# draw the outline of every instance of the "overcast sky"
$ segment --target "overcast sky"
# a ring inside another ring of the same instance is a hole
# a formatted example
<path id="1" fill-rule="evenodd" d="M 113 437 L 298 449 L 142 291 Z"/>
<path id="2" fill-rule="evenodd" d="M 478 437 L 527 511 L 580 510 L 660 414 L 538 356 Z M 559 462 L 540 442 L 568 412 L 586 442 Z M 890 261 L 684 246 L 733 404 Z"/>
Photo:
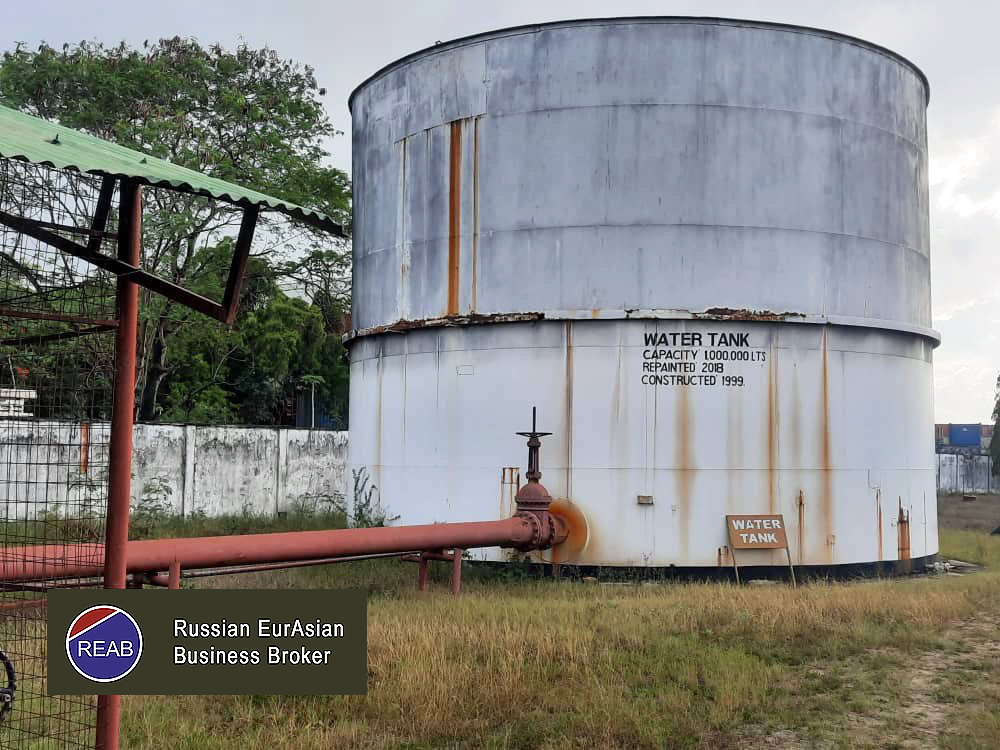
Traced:
<path id="1" fill-rule="evenodd" d="M 1000 3 L 954 0 L 950 2 L 855 0 L 802 0 L 604 1 L 504 0 L 500 2 L 429 0 L 367 1 L 302 0 L 221 2 L 182 0 L 159 2 L 60 0 L 32 3 L 16 0 L 5 5 L 0 41 L 5 49 L 20 41 L 33 45 L 44 39 L 54 45 L 85 39 L 141 44 L 143 40 L 180 34 L 233 47 L 241 38 L 253 46 L 269 45 L 283 55 L 314 66 L 320 85 L 327 87 L 326 106 L 336 128 L 350 133 L 347 96 L 358 83 L 389 61 L 438 41 L 507 26 L 572 18 L 629 15 L 693 15 L 744 18 L 815 26 L 857 36 L 887 47 L 914 61 L 930 79 L 929 136 L 931 199 L 931 236 L 934 325 L 944 339 L 935 354 L 936 418 L 939 422 L 990 422 L 995 382 L 1000 362 L 1000 56 L 997 49 Z M 350 138 L 343 134 L 331 144 L 332 163 L 350 171 Z"/>

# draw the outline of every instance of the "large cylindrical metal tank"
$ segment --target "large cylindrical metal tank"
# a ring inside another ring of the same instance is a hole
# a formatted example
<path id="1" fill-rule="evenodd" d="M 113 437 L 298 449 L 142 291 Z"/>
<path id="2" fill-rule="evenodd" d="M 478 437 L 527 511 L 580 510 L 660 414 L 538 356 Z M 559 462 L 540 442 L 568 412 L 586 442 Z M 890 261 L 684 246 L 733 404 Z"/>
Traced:
<path id="1" fill-rule="evenodd" d="M 836 33 L 777 24 L 698 18 L 629 18 L 573 21 L 509 29 L 446 42 L 403 58 L 369 77 L 352 95 L 355 205 L 349 460 L 378 486 L 383 507 L 401 523 L 491 519 L 509 516 L 526 454 L 514 431 L 528 429 L 533 404 L 543 430 L 542 481 L 584 527 L 556 558 L 581 565 L 710 567 L 729 564 L 725 514 L 784 514 L 793 563 L 814 566 L 870 564 L 910 557 L 917 564 L 937 552 L 932 357 L 939 336 L 931 329 L 926 131 L 927 81 L 914 65 L 884 48 Z M 740 566 L 785 564 L 785 552 L 747 551 Z M 495 549 L 485 559 L 509 559 Z"/>

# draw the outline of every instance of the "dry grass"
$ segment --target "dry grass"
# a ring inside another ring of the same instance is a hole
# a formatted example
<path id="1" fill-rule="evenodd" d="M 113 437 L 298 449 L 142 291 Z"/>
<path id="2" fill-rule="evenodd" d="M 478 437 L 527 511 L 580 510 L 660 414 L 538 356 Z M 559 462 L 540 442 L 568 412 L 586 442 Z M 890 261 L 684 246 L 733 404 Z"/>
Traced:
<path id="1" fill-rule="evenodd" d="M 825 738 L 839 719 L 876 710 L 874 691 L 902 691 L 895 676 L 911 655 L 941 650 L 949 624 L 983 611 L 1000 613 L 1000 573 L 881 582 L 746 587 L 718 584 L 611 586 L 581 583 L 470 581 L 462 598 L 455 600 L 441 589 L 423 596 L 413 591 L 413 567 L 385 561 L 213 581 L 210 585 L 334 587 L 380 583 L 369 604 L 369 695 L 362 697 L 132 697 L 125 700 L 125 748 L 471 748 L 720 748 L 746 746 L 747 727 L 766 733 L 782 729 L 800 737 Z M 973 532 L 943 532 L 944 554 L 1000 567 L 1000 538 Z M 994 704 L 977 711 L 963 704 L 969 731 L 985 731 L 997 719 Z M 950 747 L 977 747 L 956 734 Z M 849 679 L 832 668 L 853 664 Z"/>

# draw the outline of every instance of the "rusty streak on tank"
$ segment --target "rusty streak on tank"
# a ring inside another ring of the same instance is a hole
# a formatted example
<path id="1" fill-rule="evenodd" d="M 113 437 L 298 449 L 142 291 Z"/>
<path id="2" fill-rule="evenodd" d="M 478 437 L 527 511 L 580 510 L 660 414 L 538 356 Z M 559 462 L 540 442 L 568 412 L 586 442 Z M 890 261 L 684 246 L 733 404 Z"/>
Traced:
<path id="1" fill-rule="evenodd" d="M 821 426 L 821 459 L 822 481 L 821 510 L 823 518 L 823 526 L 826 537 L 824 546 L 826 559 L 828 563 L 833 561 L 832 544 L 833 540 L 832 497 L 832 474 L 829 391 L 828 358 L 828 329 L 824 326 L 822 340 L 822 403 Z"/>
<path id="2" fill-rule="evenodd" d="M 909 512 L 904 510 L 901 497 L 900 496 L 897 522 L 898 526 L 898 572 L 908 573 L 911 568 L 910 557 L 910 519 Z"/>
<path id="3" fill-rule="evenodd" d="M 572 454 L 573 436 L 573 408 L 574 370 L 573 323 L 568 320 L 565 324 L 565 344 L 566 348 L 565 377 L 565 423 L 567 427 L 565 438 L 566 451 L 565 456 L 566 475 L 565 484 L 565 492 L 568 497 L 572 497 L 572 474 L 573 458 Z"/>
<path id="4" fill-rule="evenodd" d="M 473 252 L 470 309 L 474 314 L 478 305 L 478 278 L 479 270 L 478 266 L 479 234 L 479 126 L 480 116 L 473 119 L 473 213 L 472 246 Z"/>
<path id="5" fill-rule="evenodd" d="M 383 423 L 383 378 L 384 366 L 382 350 L 380 346 L 379 355 L 376 361 L 377 375 L 377 408 L 375 430 L 375 438 L 376 442 L 375 451 L 375 476 L 373 480 L 380 488 L 382 485 L 382 445 Z"/>
<path id="6" fill-rule="evenodd" d="M 400 192 L 400 233 L 404 238 L 406 235 L 406 220 L 407 172 L 407 138 L 402 138 L 401 143 Z M 400 282 L 401 288 L 409 288 L 409 276 L 411 259 L 408 250 L 404 249 L 400 254 Z M 350 330 L 350 326 L 346 330 Z"/>
<path id="7" fill-rule="evenodd" d="M 692 469 L 691 448 L 694 426 L 691 421 L 689 388 L 681 385 L 677 390 L 677 405 L 675 431 L 676 435 L 676 464 L 675 480 L 677 497 L 680 552 L 682 559 L 688 559 L 690 547 L 690 532 Z"/>
<path id="8" fill-rule="evenodd" d="M 883 524 L 881 500 L 881 489 L 876 487 L 877 526 L 878 542 L 878 558 L 880 561 L 884 559 L 883 542 Z"/>
<path id="9" fill-rule="evenodd" d="M 774 357 L 775 349 L 772 341 L 769 350 L 768 377 L 767 430 L 767 459 L 768 507 L 768 513 L 775 514 L 777 481 L 778 445 L 778 368 Z"/>
<path id="10" fill-rule="evenodd" d="M 799 563 L 802 564 L 804 553 L 804 541 L 805 537 L 804 528 L 804 492 L 800 489 L 798 494 L 797 503 L 798 529 L 798 549 Z"/>
<path id="11" fill-rule="evenodd" d="M 448 285 L 447 316 L 458 315 L 459 309 L 460 236 L 461 226 L 461 170 L 462 148 L 462 122 L 457 120 L 450 124 L 449 201 L 448 268 Z"/>

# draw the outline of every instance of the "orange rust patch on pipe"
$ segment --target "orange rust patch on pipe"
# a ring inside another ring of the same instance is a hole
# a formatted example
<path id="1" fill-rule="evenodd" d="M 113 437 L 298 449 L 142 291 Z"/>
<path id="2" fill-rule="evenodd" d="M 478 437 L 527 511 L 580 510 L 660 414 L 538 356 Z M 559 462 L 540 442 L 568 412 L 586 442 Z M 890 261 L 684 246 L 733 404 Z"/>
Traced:
<path id="1" fill-rule="evenodd" d="M 462 142 L 461 121 L 453 121 L 450 127 L 449 211 L 448 260 L 448 290 L 447 315 L 457 315 L 459 308 L 459 291 L 461 207 L 461 158 Z"/>
<path id="2" fill-rule="evenodd" d="M 827 563 L 832 563 L 833 553 L 831 542 L 833 538 L 832 520 L 832 493 L 831 454 L 832 450 L 830 428 L 829 382 L 828 369 L 828 348 L 827 329 L 824 327 L 822 343 L 822 404 L 821 427 L 821 459 L 822 481 L 821 510 L 826 537 L 825 551 Z"/>
<path id="3" fill-rule="evenodd" d="M 677 468 L 675 472 L 678 503 L 678 517 L 681 559 L 687 562 L 689 557 L 690 539 L 690 522 L 692 478 L 691 440 L 693 428 L 690 415 L 690 395 L 686 386 L 681 386 L 678 390 L 675 435 L 675 447 Z"/>
<path id="4" fill-rule="evenodd" d="M 581 509 L 569 499 L 563 498 L 554 498 L 550 505 L 549 512 L 564 521 L 569 531 L 567 539 L 542 553 L 542 559 L 553 564 L 576 562 L 589 545 L 590 537 L 590 529 L 585 515 Z"/>

